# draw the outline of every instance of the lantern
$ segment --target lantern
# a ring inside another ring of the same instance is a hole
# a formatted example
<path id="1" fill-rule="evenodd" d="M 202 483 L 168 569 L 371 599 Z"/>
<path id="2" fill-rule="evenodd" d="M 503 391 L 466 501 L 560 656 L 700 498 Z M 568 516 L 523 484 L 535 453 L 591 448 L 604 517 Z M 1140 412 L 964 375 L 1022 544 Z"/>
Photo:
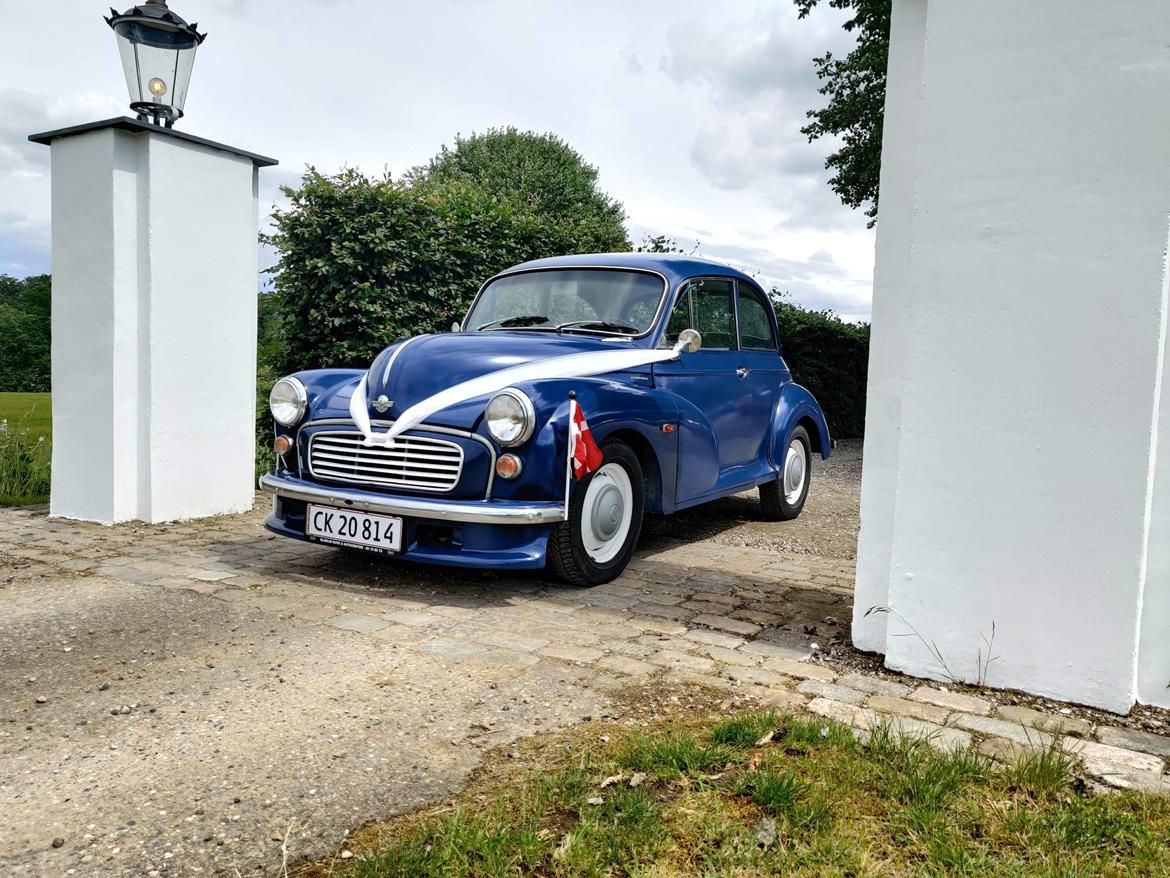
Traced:
<path id="1" fill-rule="evenodd" d="M 115 33 L 131 99 L 130 106 L 141 120 L 151 117 L 155 123 L 170 127 L 182 116 L 195 55 L 206 34 L 199 34 L 195 24 L 189 24 L 168 9 L 166 0 L 148 0 L 120 14 L 111 8 L 112 16 L 105 19 Z"/>

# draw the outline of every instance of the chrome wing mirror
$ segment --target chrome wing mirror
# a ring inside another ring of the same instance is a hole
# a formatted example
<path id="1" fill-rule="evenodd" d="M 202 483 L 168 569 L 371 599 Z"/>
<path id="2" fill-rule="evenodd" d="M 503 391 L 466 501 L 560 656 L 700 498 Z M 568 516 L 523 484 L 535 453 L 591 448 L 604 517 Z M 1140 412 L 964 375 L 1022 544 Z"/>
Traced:
<path id="1" fill-rule="evenodd" d="M 677 341 L 673 348 L 675 352 L 680 352 L 694 353 L 700 350 L 702 341 L 701 334 L 696 330 L 692 328 L 681 330 Z"/>

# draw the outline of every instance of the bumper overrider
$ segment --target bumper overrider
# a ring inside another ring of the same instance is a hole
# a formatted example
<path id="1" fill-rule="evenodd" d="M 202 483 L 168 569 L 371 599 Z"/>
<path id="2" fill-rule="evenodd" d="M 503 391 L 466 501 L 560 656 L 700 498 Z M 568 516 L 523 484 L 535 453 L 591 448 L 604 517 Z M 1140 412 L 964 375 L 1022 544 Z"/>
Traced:
<path id="1" fill-rule="evenodd" d="M 260 477 L 259 487 L 274 497 L 273 510 L 265 523 L 269 530 L 280 535 L 305 540 L 305 508 L 309 503 L 403 518 L 405 533 L 399 557 L 430 563 L 501 569 L 526 569 L 544 566 L 549 526 L 564 519 L 565 505 L 560 501 L 461 500 L 398 496 L 352 488 L 324 485 L 302 479 L 287 472 L 271 472 Z"/>

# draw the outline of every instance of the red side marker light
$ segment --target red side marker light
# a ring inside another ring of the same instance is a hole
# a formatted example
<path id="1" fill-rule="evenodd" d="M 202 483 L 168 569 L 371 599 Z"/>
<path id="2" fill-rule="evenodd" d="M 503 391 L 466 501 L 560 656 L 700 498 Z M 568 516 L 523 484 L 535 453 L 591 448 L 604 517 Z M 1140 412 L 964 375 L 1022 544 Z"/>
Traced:
<path id="1" fill-rule="evenodd" d="M 662 432 L 667 433 L 674 433 L 676 430 L 676 425 L 669 423 L 662 425 Z"/>

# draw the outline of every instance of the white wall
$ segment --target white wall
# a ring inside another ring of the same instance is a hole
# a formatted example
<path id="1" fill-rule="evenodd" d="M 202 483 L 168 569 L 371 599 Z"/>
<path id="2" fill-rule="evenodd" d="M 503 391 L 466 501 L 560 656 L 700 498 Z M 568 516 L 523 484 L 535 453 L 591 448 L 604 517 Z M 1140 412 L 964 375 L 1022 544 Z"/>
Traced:
<path id="1" fill-rule="evenodd" d="M 153 522 L 247 510 L 253 502 L 257 233 L 256 171 L 250 159 L 156 133 L 144 134 L 108 128 L 53 140 L 53 396 L 54 434 L 51 514 L 110 523 L 135 519 Z"/>
<path id="2" fill-rule="evenodd" d="M 1170 260 L 1163 273 L 1163 356 L 1159 384 L 1155 454 L 1150 483 L 1150 508 L 1138 670 L 1138 699 L 1145 702 L 1170 708 L 1170 373 Z"/>
<path id="3" fill-rule="evenodd" d="M 853 640 L 858 649 L 885 652 L 888 616 L 870 610 L 889 604 L 888 576 L 894 524 L 904 362 L 908 318 L 897 296 L 876 295 L 873 300 L 871 343 L 866 408 L 862 501 L 854 611 Z M 923 38 L 928 0 L 903 0 L 892 7 L 891 38 L 900 49 L 889 57 L 882 151 L 881 185 L 895 192 L 912 191 L 917 167 L 918 110 L 922 95 L 924 44 Z M 910 281 L 910 258 L 913 200 L 908 198 L 893 198 L 881 205 L 882 222 L 877 225 L 875 288 L 903 290 Z"/>
<path id="4" fill-rule="evenodd" d="M 900 406 L 871 407 L 866 423 L 880 444 L 897 435 L 897 454 L 879 454 L 880 472 L 864 481 L 858 612 L 883 595 L 893 610 L 884 646 L 887 666 L 923 676 L 980 678 L 979 651 L 996 631 L 987 682 L 1124 711 L 1134 703 L 1143 594 L 1147 637 L 1167 638 L 1170 616 L 1153 617 L 1170 579 L 1147 579 L 1169 535 L 1152 531 L 1168 490 L 1153 491 L 1156 379 L 1164 351 L 1165 255 L 1170 198 L 1170 19 L 1161 0 L 1134 0 L 1123 14 L 1095 1 L 929 0 L 921 17 L 921 0 L 895 0 L 895 20 L 918 22 L 894 33 L 890 69 L 915 66 L 914 53 L 923 52 L 916 113 L 887 119 L 886 136 L 913 143 L 913 174 L 883 166 L 881 221 L 878 260 L 904 268 L 876 276 L 872 373 L 900 381 Z M 865 516 L 866 510 L 893 510 L 890 534 Z M 1147 660 L 1170 682 L 1166 648 Z M 875 632 L 855 620 L 859 642 L 872 643 Z"/>

